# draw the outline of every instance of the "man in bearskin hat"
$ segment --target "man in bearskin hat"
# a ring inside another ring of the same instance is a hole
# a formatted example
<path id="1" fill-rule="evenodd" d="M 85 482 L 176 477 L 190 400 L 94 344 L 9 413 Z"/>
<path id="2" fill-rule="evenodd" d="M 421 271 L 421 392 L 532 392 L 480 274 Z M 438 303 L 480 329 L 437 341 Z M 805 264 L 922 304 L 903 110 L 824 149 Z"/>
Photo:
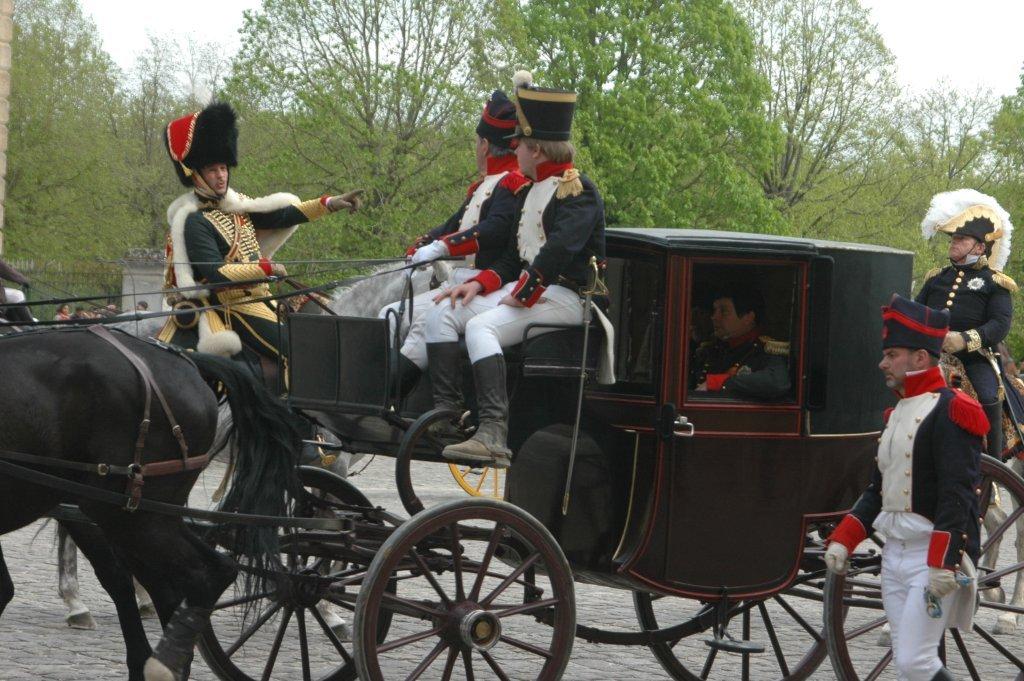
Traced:
<path id="1" fill-rule="evenodd" d="M 228 103 L 213 103 L 202 110 L 171 121 L 164 134 L 167 148 L 180 182 L 190 190 L 171 203 L 168 209 L 169 234 L 167 242 L 167 288 L 197 288 L 174 293 L 168 299 L 178 309 L 221 305 L 220 309 L 172 317 L 158 336 L 160 340 L 224 356 L 236 355 L 244 345 L 273 361 L 286 354 L 275 303 L 257 301 L 271 294 L 268 284 L 254 281 L 270 276 L 286 276 L 285 268 L 269 259 L 299 225 L 342 209 L 356 210 L 359 191 L 304 201 L 291 194 L 279 193 L 257 198 L 246 197 L 229 187 L 230 170 L 237 165 L 237 132 L 235 112 Z M 198 288 L 201 284 L 228 284 L 232 282 L 248 283 L 211 289 Z M 188 336 L 191 329 L 198 329 L 198 338 Z"/>
<path id="2" fill-rule="evenodd" d="M 989 430 L 983 407 L 963 392 L 948 388 L 937 363 L 949 330 L 949 310 L 937 310 L 895 295 L 889 306 L 883 308 L 883 356 L 879 365 L 887 385 L 901 397 L 894 409 L 890 410 L 878 449 L 877 464 L 868 487 L 828 540 L 825 559 L 828 570 L 845 575 L 851 554 L 873 529 L 885 536 L 881 570 L 882 601 L 891 630 L 893 661 L 900 679 L 907 681 L 945 681 L 953 678 L 940 661 L 937 646 L 947 626 L 969 631 L 977 591 L 970 587 L 979 553 L 979 506 L 975 488 L 980 482 L 981 437 Z"/>
<path id="3" fill-rule="evenodd" d="M 987 453 L 998 458 L 1003 451 L 1001 380 L 997 362 L 990 361 L 995 348 L 1008 334 L 1012 317 L 1011 293 L 1018 289 L 1011 278 L 1001 272 L 1009 256 L 1010 237 L 1013 229 L 1008 213 L 991 197 L 971 189 L 962 189 L 934 195 L 922 225 L 923 235 L 929 239 L 940 232 L 950 235 L 948 254 L 950 264 L 942 268 L 935 268 L 928 273 L 915 301 L 936 309 L 948 309 L 950 316 L 950 332 L 943 343 L 943 351 L 951 353 L 963 363 L 965 373 L 985 410 L 991 427 L 987 437 Z"/>
<path id="4" fill-rule="evenodd" d="M 520 172 L 514 149 L 515 139 L 511 137 L 516 125 L 515 107 L 502 90 L 495 90 L 486 102 L 476 129 L 476 163 L 481 179 L 471 184 L 459 209 L 445 222 L 417 239 L 407 253 L 412 263 L 418 264 L 449 256 L 462 256 L 466 258 L 465 266 L 456 268 L 442 285 L 442 290 L 464 283 L 490 268 L 506 247 L 516 223 L 528 181 Z M 427 366 L 428 356 L 424 333 L 426 314 L 439 292 L 433 289 L 420 294 L 412 300 L 412 319 L 399 355 L 400 391 L 404 394 L 411 389 L 422 370 Z M 379 316 L 386 317 L 392 309 L 397 314 L 401 300 L 384 308 Z M 489 303 L 482 298 L 474 304 L 480 310 Z"/>
<path id="5" fill-rule="evenodd" d="M 446 458 L 478 461 L 498 467 L 509 465 L 511 453 L 507 446 L 508 402 L 505 359 L 502 348 L 521 342 L 528 326 L 536 324 L 582 324 L 581 292 L 588 284 L 591 256 L 603 264 L 605 258 L 604 209 L 602 198 L 594 184 L 573 166 L 575 150 L 569 140 L 576 99 L 575 93 L 534 87 L 529 72 L 518 72 L 514 78 L 517 117 L 516 152 L 522 172 L 532 181 L 519 216 L 517 229 L 501 257 L 491 266 L 463 284 L 444 291 L 438 298 L 446 302 L 428 311 L 426 331 L 430 373 L 436 407 L 460 408 L 462 402 L 458 339 L 464 333 L 475 381 L 479 426 L 470 440 L 444 448 Z M 482 295 L 488 298 L 485 310 L 476 301 Z"/>

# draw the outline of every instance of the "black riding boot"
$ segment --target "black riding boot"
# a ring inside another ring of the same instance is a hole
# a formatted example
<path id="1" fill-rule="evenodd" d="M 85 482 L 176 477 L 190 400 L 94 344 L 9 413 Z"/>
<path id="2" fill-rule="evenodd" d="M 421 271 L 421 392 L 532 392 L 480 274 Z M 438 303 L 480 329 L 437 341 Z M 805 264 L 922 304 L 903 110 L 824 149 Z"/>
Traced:
<path id="1" fill-rule="evenodd" d="M 422 372 L 418 366 L 404 355 L 398 352 L 398 365 L 396 369 L 398 395 L 399 399 L 404 399 L 413 390 L 417 383 Z"/>
<path id="2" fill-rule="evenodd" d="M 506 383 L 506 362 L 503 354 L 496 354 L 474 363 L 473 368 L 476 390 L 479 426 L 473 437 L 464 442 L 446 447 L 443 451 L 444 458 L 485 462 L 494 467 L 507 467 L 510 463 L 511 451 L 507 448 L 508 425 L 508 399 Z"/>
<path id="3" fill-rule="evenodd" d="M 434 404 L 435 408 L 444 408 L 462 411 L 464 402 L 461 386 L 462 380 L 461 351 L 457 342 L 448 342 L 444 343 L 427 343 L 428 369 L 432 385 Z"/>
<path id="4" fill-rule="evenodd" d="M 931 681 L 955 681 L 955 679 L 948 669 L 943 668 L 934 675 Z"/>
<path id="5" fill-rule="evenodd" d="M 7 321 L 14 323 L 23 323 L 30 324 L 34 322 L 27 306 L 21 305 L 14 305 L 16 306 L 0 307 L 0 318 L 6 318 Z"/>
<path id="6" fill-rule="evenodd" d="M 989 431 L 987 435 L 987 453 L 991 456 L 998 459 L 1001 458 L 1003 449 L 1002 410 L 1002 401 L 995 401 L 997 402 L 982 405 L 985 414 L 989 421 Z"/>

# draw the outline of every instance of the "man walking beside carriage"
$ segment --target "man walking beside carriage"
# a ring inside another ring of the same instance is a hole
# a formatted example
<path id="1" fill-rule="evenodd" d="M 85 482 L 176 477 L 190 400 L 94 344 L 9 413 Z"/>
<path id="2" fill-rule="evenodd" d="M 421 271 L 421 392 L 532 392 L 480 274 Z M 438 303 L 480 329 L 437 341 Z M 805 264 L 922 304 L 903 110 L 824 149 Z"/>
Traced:
<path id="1" fill-rule="evenodd" d="M 885 537 L 881 570 L 882 601 L 891 629 L 893 660 L 901 681 L 947 681 L 953 678 L 938 656 L 938 644 L 947 626 L 969 631 L 975 603 L 975 590 L 957 585 L 960 574 L 972 578 L 980 550 L 977 487 L 980 482 L 981 437 L 988 432 L 988 422 L 980 404 L 961 391 L 948 388 L 937 362 L 949 332 L 949 313 L 897 296 L 883 310 L 883 357 L 879 365 L 887 385 L 902 398 L 890 413 L 879 443 L 876 469 L 866 490 L 829 538 L 824 560 L 829 570 L 843 575 L 849 567 L 849 556 L 873 529 Z"/>
<path id="2" fill-rule="evenodd" d="M 584 316 L 580 297 L 590 278 L 592 257 L 602 264 L 605 257 L 603 201 L 594 184 L 573 166 L 575 151 L 569 140 L 576 99 L 575 93 L 535 87 L 529 72 L 518 72 L 515 77 L 517 126 L 514 134 L 520 170 L 532 181 L 519 216 L 518 226 L 499 260 L 473 278 L 440 294 L 427 316 L 426 336 L 435 407 L 462 409 L 459 337 L 464 334 L 474 377 L 478 407 L 478 429 L 469 440 L 446 447 L 442 454 L 449 459 L 478 461 L 496 467 L 509 466 L 511 453 L 507 446 L 509 402 L 503 348 L 521 342 L 528 326 L 538 324 L 581 324 Z"/>
<path id="3" fill-rule="evenodd" d="M 940 232 L 951 235 L 948 253 L 950 265 L 929 271 L 915 300 L 934 309 L 948 309 L 950 317 L 950 330 L 942 344 L 943 352 L 949 353 L 963 365 L 963 370 L 985 412 L 990 424 L 986 450 L 989 455 L 1000 458 L 1003 451 L 1002 413 L 1002 377 L 994 353 L 997 345 L 1004 340 L 1009 331 L 1012 317 L 1011 292 L 1017 291 L 1017 286 L 1011 278 L 1001 272 L 1010 254 L 1009 246 L 1012 228 L 1008 213 L 991 197 L 971 189 L 962 189 L 934 195 L 922 225 L 924 236 L 929 239 Z"/>
<path id="4" fill-rule="evenodd" d="M 229 357 L 240 352 L 243 344 L 262 356 L 275 361 L 287 355 L 275 303 L 259 300 L 270 295 L 269 285 L 258 280 L 271 276 L 286 276 L 285 267 L 269 260 L 298 226 L 342 209 L 357 210 L 359 191 L 302 201 L 292 194 L 278 193 L 256 198 L 246 197 L 229 187 L 230 170 L 237 165 L 237 132 L 235 111 L 226 103 L 215 103 L 171 122 L 166 129 L 165 141 L 178 178 L 190 191 L 176 199 L 168 208 L 169 233 L 167 245 L 166 287 L 194 289 L 170 293 L 169 300 L 177 310 L 218 305 L 218 309 L 171 317 L 159 335 L 159 340 Z M 212 290 L 199 287 L 204 284 L 217 285 Z"/>
<path id="5" fill-rule="evenodd" d="M 408 253 L 412 264 L 425 263 L 447 256 L 466 256 L 466 264 L 454 270 L 442 285 L 443 290 L 465 283 L 491 267 L 504 250 L 514 229 L 529 182 L 520 171 L 514 148 L 515 140 L 511 136 L 516 126 L 516 109 L 503 91 L 495 90 L 486 102 L 476 129 L 476 162 L 481 178 L 470 185 L 462 205 L 447 221 L 418 238 Z M 412 319 L 399 354 L 400 392 L 408 392 L 427 365 L 427 347 L 424 335 L 426 315 L 439 291 L 429 290 L 412 299 Z M 398 313 L 402 300 L 385 307 L 381 312 L 382 317 Z"/>

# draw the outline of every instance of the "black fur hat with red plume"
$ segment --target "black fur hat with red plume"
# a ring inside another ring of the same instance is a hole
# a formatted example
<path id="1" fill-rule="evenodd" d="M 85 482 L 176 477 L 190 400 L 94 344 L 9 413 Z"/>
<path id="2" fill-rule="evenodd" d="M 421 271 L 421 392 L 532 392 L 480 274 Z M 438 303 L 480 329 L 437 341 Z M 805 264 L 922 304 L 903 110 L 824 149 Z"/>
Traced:
<path id="1" fill-rule="evenodd" d="M 215 163 L 223 163 L 230 167 L 237 166 L 237 141 L 238 135 L 235 110 L 226 102 L 217 102 L 209 105 L 201 111 L 189 114 L 170 122 L 165 131 L 165 140 L 168 152 L 181 182 L 186 187 L 192 187 L 192 172 Z"/>

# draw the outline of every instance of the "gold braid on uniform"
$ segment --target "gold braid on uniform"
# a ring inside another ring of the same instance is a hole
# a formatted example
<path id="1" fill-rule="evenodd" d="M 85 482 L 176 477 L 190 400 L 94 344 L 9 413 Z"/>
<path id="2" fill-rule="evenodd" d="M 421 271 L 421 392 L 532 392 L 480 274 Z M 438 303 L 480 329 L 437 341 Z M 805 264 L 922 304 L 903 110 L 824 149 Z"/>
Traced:
<path id="1" fill-rule="evenodd" d="M 979 332 L 975 329 L 971 329 L 961 333 L 966 341 L 966 350 L 969 352 L 975 352 L 981 349 L 982 345 L 982 340 Z"/>
<path id="2" fill-rule="evenodd" d="M 993 270 L 992 274 L 992 278 L 995 283 L 1013 293 L 1017 292 L 1020 289 L 1012 278 L 1002 272 Z"/>
<path id="3" fill-rule="evenodd" d="M 940 267 L 934 267 L 927 272 L 924 278 L 925 281 L 927 281 L 939 274 L 943 269 Z"/>
<path id="4" fill-rule="evenodd" d="M 759 339 L 766 353 L 774 355 L 788 356 L 790 352 L 790 343 L 783 341 L 773 339 L 768 336 L 760 336 Z"/>
<path id="5" fill-rule="evenodd" d="M 560 179 L 556 192 L 556 198 L 563 199 L 569 196 L 579 196 L 583 191 L 582 181 L 579 179 L 580 175 L 579 170 L 575 168 L 568 168 Z"/>

